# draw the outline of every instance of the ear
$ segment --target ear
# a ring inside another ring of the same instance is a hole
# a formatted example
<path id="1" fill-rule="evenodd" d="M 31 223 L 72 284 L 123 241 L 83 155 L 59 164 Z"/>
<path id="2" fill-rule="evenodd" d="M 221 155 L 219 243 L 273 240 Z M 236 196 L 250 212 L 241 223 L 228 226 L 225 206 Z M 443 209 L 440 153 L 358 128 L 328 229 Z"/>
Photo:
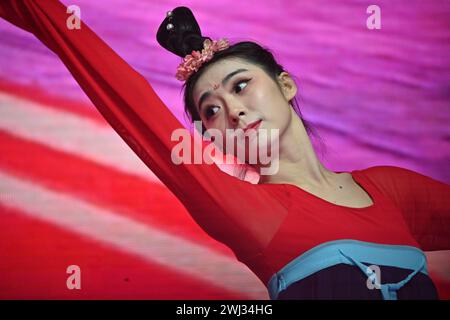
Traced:
<path id="1" fill-rule="evenodd" d="M 294 81 L 291 77 L 287 72 L 282 72 L 278 77 L 278 82 L 281 88 L 281 90 L 287 101 L 289 101 L 294 98 L 297 92 L 297 87 Z"/>

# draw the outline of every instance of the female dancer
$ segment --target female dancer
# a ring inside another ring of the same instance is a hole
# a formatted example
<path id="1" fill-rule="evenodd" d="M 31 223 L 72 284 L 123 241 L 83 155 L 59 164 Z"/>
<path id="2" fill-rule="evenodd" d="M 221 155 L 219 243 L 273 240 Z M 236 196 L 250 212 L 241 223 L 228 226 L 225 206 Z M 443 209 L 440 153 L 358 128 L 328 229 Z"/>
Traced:
<path id="1" fill-rule="evenodd" d="M 96 107 L 110 124 L 142 160 L 181 201 L 199 225 L 211 236 L 231 248 L 238 259 L 249 267 L 267 287 L 271 299 L 437 299 L 436 290 L 428 274 L 424 250 L 450 250 L 450 186 L 410 170 L 392 166 L 377 166 L 349 172 L 333 172 L 325 168 L 316 157 L 308 136 L 306 123 L 292 106 L 297 89 L 292 79 L 265 49 L 252 42 L 229 44 L 226 40 L 214 41 L 202 36 L 191 11 L 181 6 L 169 12 L 158 31 L 158 41 L 162 46 L 184 58 L 178 69 L 177 78 L 186 82 L 185 101 L 186 107 L 193 120 L 201 120 L 204 128 L 224 131 L 230 128 L 247 128 L 253 125 L 266 129 L 279 129 L 279 171 L 269 176 L 262 176 L 258 184 L 253 184 L 224 173 L 214 164 L 175 164 L 172 160 L 172 150 L 176 144 L 171 138 L 173 131 L 183 127 L 165 106 L 145 79 L 135 71 L 82 22 L 80 30 L 69 30 L 66 25 L 66 7 L 57 1 L 11 1 L 0 1 L 0 16 L 19 27 L 32 33 L 58 55 Z M 259 170 L 264 167 L 256 162 L 255 168 Z"/>

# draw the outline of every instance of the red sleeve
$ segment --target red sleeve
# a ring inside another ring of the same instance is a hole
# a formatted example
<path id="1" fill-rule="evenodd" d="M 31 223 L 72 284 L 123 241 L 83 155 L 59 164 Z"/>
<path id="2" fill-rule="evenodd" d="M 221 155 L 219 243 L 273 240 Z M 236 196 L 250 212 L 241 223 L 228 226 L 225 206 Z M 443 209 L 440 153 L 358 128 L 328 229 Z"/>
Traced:
<path id="1" fill-rule="evenodd" d="M 423 250 L 427 251 L 440 250 L 450 250 L 450 187 L 449 185 L 411 170 L 394 166 L 378 166 L 368 169 L 371 179 L 377 184 L 381 191 L 394 201 L 401 210 L 408 226 L 412 234 Z"/>
<path id="2" fill-rule="evenodd" d="M 262 246 L 267 243 L 284 216 L 280 214 L 276 216 L 271 211 L 281 207 L 279 203 L 263 194 L 263 190 L 248 182 L 242 181 L 223 172 L 216 165 L 200 164 L 185 164 L 177 165 L 172 162 L 171 150 L 179 141 L 171 141 L 172 131 L 183 127 L 159 98 L 144 77 L 135 71 L 87 26 L 82 21 L 80 29 L 69 30 L 65 23 L 69 16 L 64 5 L 57 0 L 0 0 L 0 16 L 17 26 L 32 33 L 59 57 L 98 110 L 115 130 L 141 159 L 175 195 L 184 205 L 196 221 L 208 234 L 231 247 L 235 252 L 248 253 L 258 245 Z M 189 134 L 192 146 L 195 139 Z"/>

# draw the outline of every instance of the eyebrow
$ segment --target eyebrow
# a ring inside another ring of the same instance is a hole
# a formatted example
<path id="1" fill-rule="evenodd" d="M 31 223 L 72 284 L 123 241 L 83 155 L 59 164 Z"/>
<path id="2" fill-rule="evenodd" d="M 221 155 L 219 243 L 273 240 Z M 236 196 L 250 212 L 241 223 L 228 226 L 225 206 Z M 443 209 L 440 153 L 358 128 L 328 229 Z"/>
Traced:
<path id="1" fill-rule="evenodd" d="M 248 69 L 244 69 L 240 68 L 242 69 L 238 69 L 230 73 L 226 76 L 224 78 L 221 83 L 222 83 L 222 86 L 225 86 L 228 81 L 235 75 L 242 72 L 247 71 L 248 71 Z M 210 96 L 212 92 L 210 91 L 212 90 L 209 90 L 204 93 L 203 93 L 198 102 L 199 110 L 200 112 L 201 110 L 201 106 L 204 100 Z"/>

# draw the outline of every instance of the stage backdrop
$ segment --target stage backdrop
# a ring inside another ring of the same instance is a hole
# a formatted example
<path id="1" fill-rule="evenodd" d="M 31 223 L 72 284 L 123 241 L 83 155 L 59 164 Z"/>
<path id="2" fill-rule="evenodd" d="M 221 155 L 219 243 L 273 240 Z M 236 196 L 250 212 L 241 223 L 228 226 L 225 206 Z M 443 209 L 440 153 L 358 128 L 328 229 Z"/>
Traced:
<path id="1" fill-rule="evenodd" d="M 0 19 L 0 298 L 81 299 L 236 299 L 267 298 L 263 284 L 243 265 L 236 261 L 230 250 L 210 238 L 195 224 L 181 204 L 140 161 L 103 119 L 58 58 L 32 36 Z M 180 59 L 159 46 L 154 36 L 167 11 L 182 5 L 190 7 L 197 18 L 203 33 L 211 38 L 228 37 L 231 41 L 253 40 L 270 49 L 279 61 L 295 78 L 299 87 L 299 100 L 304 117 L 313 122 L 325 145 L 315 144 L 320 157 L 328 168 L 341 171 L 365 168 L 374 165 L 397 165 L 417 171 L 450 184 L 450 1 L 445 1 L 233 1 L 185 1 L 111 0 L 107 1 L 63 0 L 66 5 L 76 4 L 81 10 L 81 18 L 124 59 L 146 78 L 180 121 L 189 126 L 183 114 L 181 83 L 173 77 Z M 443 298 L 450 298 L 450 260 L 448 251 L 428 253 L 431 273 Z M 381 29 L 368 29 L 366 7 L 375 3 L 381 10 Z M 81 271 L 81 289 L 68 290 L 66 283 L 68 266 L 77 265 Z"/>

